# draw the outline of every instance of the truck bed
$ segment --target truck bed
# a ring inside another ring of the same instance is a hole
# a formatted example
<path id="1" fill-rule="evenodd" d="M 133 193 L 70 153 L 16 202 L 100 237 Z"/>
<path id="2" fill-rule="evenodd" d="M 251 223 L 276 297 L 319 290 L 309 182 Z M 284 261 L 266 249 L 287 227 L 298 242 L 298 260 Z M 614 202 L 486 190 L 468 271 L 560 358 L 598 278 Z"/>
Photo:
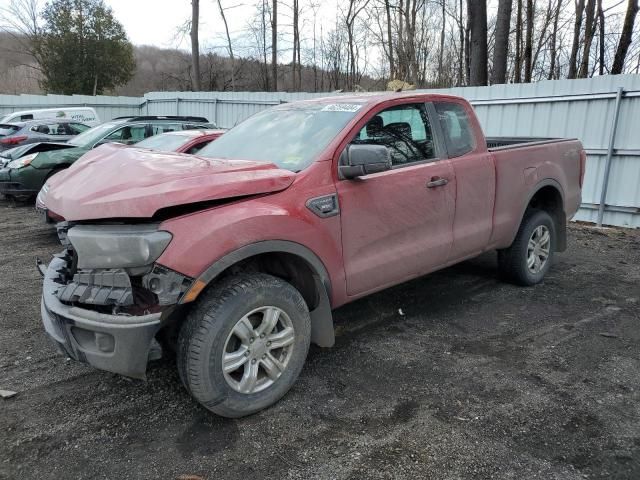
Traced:
<path id="1" fill-rule="evenodd" d="M 488 151 L 497 151 L 509 149 L 521 148 L 535 145 L 552 143 L 570 140 L 574 139 L 556 138 L 534 137 L 487 137 L 486 140 Z"/>
<path id="2" fill-rule="evenodd" d="M 520 137 L 490 137 L 486 139 L 495 163 L 496 180 L 493 241 L 496 248 L 503 248 L 511 243 L 516 233 L 526 206 L 530 198 L 523 196 L 523 192 L 537 191 L 542 185 L 553 185 L 560 190 L 564 205 L 564 211 L 569 219 L 575 213 L 580 203 L 581 154 L 582 148 L 581 142 L 575 139 Z"/>

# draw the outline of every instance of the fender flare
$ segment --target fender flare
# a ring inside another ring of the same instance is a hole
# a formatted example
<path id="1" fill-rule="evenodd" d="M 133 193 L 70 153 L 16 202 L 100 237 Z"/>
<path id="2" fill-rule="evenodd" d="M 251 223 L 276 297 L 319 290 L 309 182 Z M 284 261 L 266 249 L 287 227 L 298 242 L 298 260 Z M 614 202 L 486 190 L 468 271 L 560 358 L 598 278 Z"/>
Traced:
<path id="1" fill-rule="evenodd" d="M 565 197 L 564 191 L 560 183 L 556 180 L 552 178 L 545 178 L 537 183 L 530 191 L 521 209 L 520 220 L 515 231 L 512 236 L 512 243 L 517 234 L 529 204 L 533 198 L 542 188 L 550 186 L 555 188 L 559 192 L 561 200 L 561 211 L 563 214 L 563 218 L 557 219 L 558 251 L 564 251 L 566 248 L 566 214 L 564 213 Z"/>
<path id="2" fill-rule="evenodd" d="M 330 279 L 326 268 L 323 263 L 315 253 L 306 247 L 298 243 L 284 240 L 265 240 L 241 247 L 223 256 L 212 264 L 195 280 L 194 284 L 199 282 L 205 286 L 209 284 L 228 268 L 241 261 L 260 254 L 271 253 L 286 253 L 294 255 L 306 261 L 311 268 L 318 297 L 318 305 L 310 311 L 311 321 L 311 341 L 321 347 L 332 347 L 335 342 L 335 337 L 330 299 L 331 288 Z"/>

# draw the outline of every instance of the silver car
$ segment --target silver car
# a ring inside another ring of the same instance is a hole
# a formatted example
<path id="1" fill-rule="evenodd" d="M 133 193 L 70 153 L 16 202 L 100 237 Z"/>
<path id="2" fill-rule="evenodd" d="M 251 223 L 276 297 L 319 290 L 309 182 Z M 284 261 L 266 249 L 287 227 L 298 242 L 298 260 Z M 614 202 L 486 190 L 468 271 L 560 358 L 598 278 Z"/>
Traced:
<path id="1" fill-rule="evenodd" d="M 88 125 L 76 121 L 49 119 L 51 120 L 36 120 L 23 122 L 0 124 L 0 151 L 6 150 L 16 147 L 32 143 L 45 142 L 64 142 L 68 140 L 90 128 Z"/>

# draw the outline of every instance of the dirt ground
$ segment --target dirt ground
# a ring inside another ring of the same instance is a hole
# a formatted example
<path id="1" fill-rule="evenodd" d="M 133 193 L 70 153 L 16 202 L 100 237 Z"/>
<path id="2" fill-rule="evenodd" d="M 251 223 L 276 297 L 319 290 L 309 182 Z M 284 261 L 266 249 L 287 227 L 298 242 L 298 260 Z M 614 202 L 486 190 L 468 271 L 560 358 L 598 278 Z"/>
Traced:
<path id="1" fill-rule="evenodd" d="M 381 478 L 640 479 L 640 231 L 602 230 L 571 226 L 568 252 L 559 255 L 544 284 L 524 289 L 497 281 L 493 253 L 367 298 L 336 311 L 337 345 L 327 350 L 312 347 L 305 369 L 292 391 L 276 406 L 246 419 L 221 419 L 205 411 L 186 394 L 170 361 L 160 361 L 151 368 L 148 381 L 135 381 L 92 369 L 59 356 L 44 335 L 39 314 L 40 278 L 35 267 L 35 256 L 45 259 L 61 249 L 52 229 L 42 223 L 30 207 L 0 201 L 0 389 L 17 390 L 15 398 L 0 400 L 0 479 L 174 479 L 192 474 L 207 479 L 289 478 L 377 479 Z"/>

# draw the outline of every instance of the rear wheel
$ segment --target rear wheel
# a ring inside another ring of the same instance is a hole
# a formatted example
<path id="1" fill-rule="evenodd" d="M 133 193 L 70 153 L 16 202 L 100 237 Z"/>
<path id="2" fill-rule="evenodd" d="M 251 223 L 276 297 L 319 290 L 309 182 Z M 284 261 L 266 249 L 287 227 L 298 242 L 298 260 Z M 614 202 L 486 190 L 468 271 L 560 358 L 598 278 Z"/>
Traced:
<path id="1" fill-rule="evenodd" d="M 498 258 L 499 268 L 503 276 L 517 284 L 528 286 L 541 282 L 551 265 L 556 245 L 556 232 L 554 220 L 546 211 L 538 210 L 530 210 L 525 215 L 513 244 L 509 248 L 498 251 Z"/>
<path id="2" fill-rule="evenodd" d="M 189 315 L 179 334 L 177 362 L 181 379 L 192 396 L 212 412 L 228 417 L 240 417 L 254 413 L 273 404 L 286 394 L 297 378 L 304 364 L 310 343 L 310 316 L 304 299 L 294 287 L 279 278 L 259 273 L 234 276 L 206 294 L 198 303 Z"/>

